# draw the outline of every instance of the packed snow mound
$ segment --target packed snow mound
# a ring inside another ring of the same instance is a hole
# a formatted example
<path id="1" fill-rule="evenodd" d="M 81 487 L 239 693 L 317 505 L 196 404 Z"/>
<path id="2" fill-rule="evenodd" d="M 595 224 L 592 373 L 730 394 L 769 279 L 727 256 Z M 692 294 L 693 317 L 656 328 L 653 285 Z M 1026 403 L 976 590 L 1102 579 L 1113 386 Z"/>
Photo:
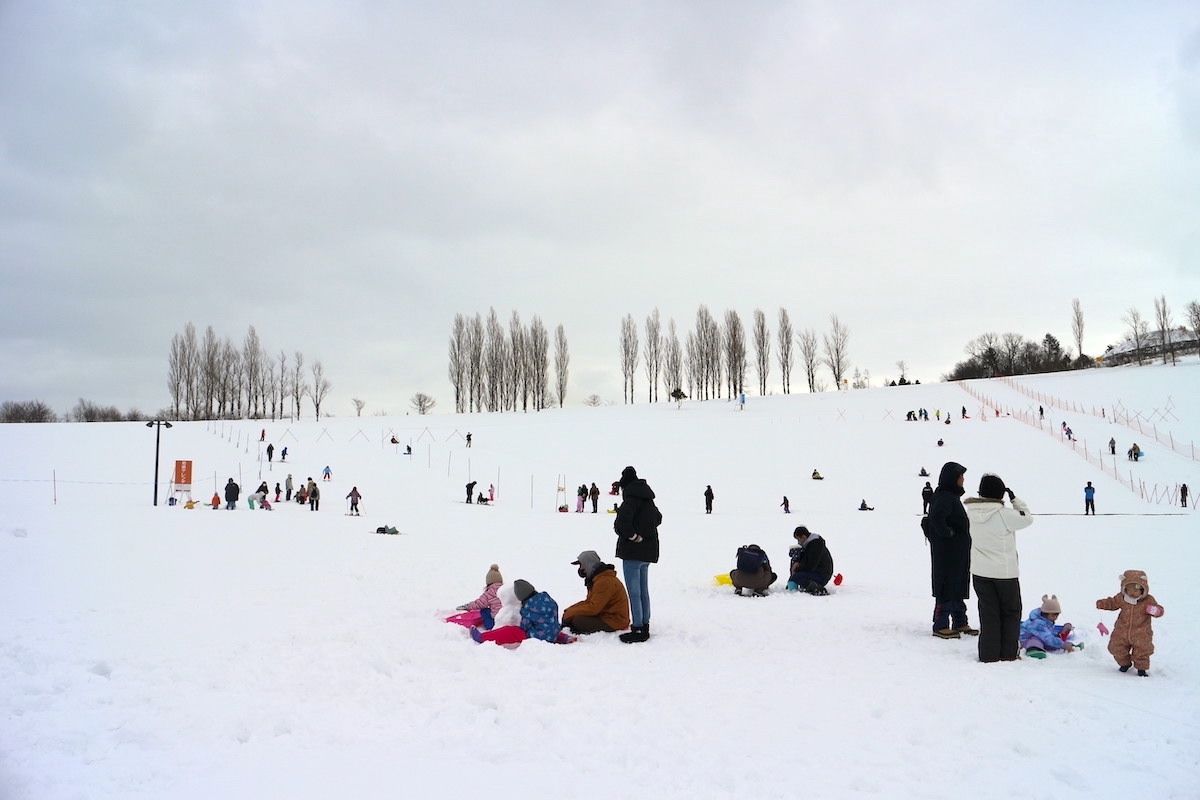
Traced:
<path id="1" fill-rule="evenodd" d="M 162 432 L 159 507 L 153 507 L 154 433 L 139 424 L 0 426 L 8 467 L 0 486 L 7 536 L 0 536 L 0 704 L 0 796 L 7 798 L 434 796 L 610 797 L 636 794 L 668 798 L 779 796 L 813 785 L 827 796 L 961 797 L 966 781 L 975 796 L 1185 797 L 1194 792 L 1200 737 L 1189 710 L 1200 707 L 1200 595 L 1192 574 L 1199 555 L 1195 510 L 1140 493 L 1140 483 L 1200 486 L 1198 462 L 1110 418 L 1116 403 L 1146 415 L 1172 405 L 1162 425 L 1177 440 L 1200 439 L 1192 398 L 1200 395 L 1200 365 L 1179 365 L 971 382 L 901 387 L 819 395 L 749 397 L 744 412 L 727 400 L 483 415 L 178 424 Z M 984 471 L 997 473 L 1032 507 L 1036 522 L 1018 535 L 1025 614 L 1052 592 L 1086 644 L 1082 652 L 997 665 L 978 664 L 973 640 L 941 641 L 930 636 L 929 559 L 919 526 L 923 467 L 934 476 L 948 459 L 964 464 L 972 493 Z M 624 645 L 604 633 L 567 645 L 478 646 L 442 617 L 479 594 L 492 562 L 509 583 L 523 577 L 565 607 L 585 595 L 571 561 L 589 548 L 614 561 L 610 485 L 629 464 L 654 487 L 663 516 L 661 561 L 651 568 L 652 637 L 645 645 Z M 783 577 L 793 527 L 802 523 L 825 538 L 844 582 L 824 598 L 774 591 L 766 598 L 739 598 L 713 578 L 733 568 L 738 545 L 759 543 Z M 1096 626 L 1116 618 L 1093 607 L 1130 568 L 1143 569 L 1167 614 L 1155 620 L 1156 646 L 1149 679 L 1119 673 Z M 236 511 L 166 505 L 175 459 L 193 461 L 192 497 L 205 503 L 232 477 L 243 489 Z M 265 480 L 271 493 L 289 476 L 321 486 L 320 511 L 281 501 L 269 512 L 247 510 L 244 498 Z M 1090 454 L 1111 439 L 1148 453 L 1123 482 Z M 596 515 L 556 512 L 593 481 L 602 491 Z M 1038 406 L 1029 391 L 1064 400 L 1037 423 L 1022 418 Z M 464 503 L 470 482 L 498 499 L 490 507 Z M 1083 485 L 1095 484 L 1098 517 L 1083 517 Z M 346 516 L 352 486 L 362 492 L 361 517 Z M 1053 432 L 1065 421 L 1088 452 Z M 930 422 L 905 422 L 906 412 L 923 408 Z M 704 514 L 704 488 L 715 492 L 714 514 Z M 1129 749 L 1130 714 L 1136 715 L 1139 741 Z M 396 526 L 404 536 L 374 536 L 379 526 Z M 1103 418 L 1072 409 L 1107 408 Z"/>

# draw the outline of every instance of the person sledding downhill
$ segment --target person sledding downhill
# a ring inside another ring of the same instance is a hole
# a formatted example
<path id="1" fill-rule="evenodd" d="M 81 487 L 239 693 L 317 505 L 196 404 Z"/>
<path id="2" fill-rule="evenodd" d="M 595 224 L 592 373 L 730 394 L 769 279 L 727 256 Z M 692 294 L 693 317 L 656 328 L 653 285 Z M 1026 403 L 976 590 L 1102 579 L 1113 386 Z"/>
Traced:
<path id="1" fill-rule="evenodd" d="M 1120 612 L 1111 632 L 1108 650 L 1117 662 L 1120 672 L 1126 672 L 1132 667 L 1136 668 L 1138 676 L 1147 677 L 1150 666 L 1150 657 L 1154 652 L 1152 619 L 1164 615 L 1165 610 L 1149 592 L 1146 573 L 1140 570 L 1126 570 L 1121 577 L 1121 591 L 1111 597 L 1096 601 L 1096 609 Z"/>

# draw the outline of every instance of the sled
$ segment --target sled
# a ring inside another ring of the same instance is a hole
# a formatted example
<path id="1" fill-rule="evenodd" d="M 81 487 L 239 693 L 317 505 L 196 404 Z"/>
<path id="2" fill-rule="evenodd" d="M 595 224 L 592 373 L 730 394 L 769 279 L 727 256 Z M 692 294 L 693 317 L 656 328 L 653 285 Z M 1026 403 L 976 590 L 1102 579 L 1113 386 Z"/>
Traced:
<path id="1" fill-rule="evenodd" d="M 381 527 L 368 532 L 375 534 L 398 535 L 402 532 L 391 526 L 381 526 Z"/>
<path id="2" fill-rule="evenodd" d="M 732 586 L 732 579 L 728 573 L 714 575 L 714 585 L 719 586 Z"/>

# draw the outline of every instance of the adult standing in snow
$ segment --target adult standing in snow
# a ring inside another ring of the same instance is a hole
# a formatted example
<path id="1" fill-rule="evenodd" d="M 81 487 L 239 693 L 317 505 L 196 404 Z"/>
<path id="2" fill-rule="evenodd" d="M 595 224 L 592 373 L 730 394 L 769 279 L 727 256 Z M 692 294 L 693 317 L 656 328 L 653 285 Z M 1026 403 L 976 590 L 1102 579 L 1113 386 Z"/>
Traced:
<path id="1" fill-rule="evenodd" d="M 648 588 L 648 567 L 659 560 L 659 542 L 658 529 L 663 517 L 654 502 L 655 494 L 644 479 L 639 478 L 633 466 L 627 466 L 622 472 L 619 484 L 622 490 L 623 500 L 614 521 L 614 530 L 618 538 L 616 556 L 623 560 L 623 573 L 630 600 L 632 622 L 631 631 L 620 636 L 621 641 L 627 643 L 641 643 L 649 639 L 650 603 Z"/>
<path id="2" fill-rule="evenodd" d="M 225 496 L 227 510 L 234 510 L 240 493 L 240 488 L 233 480 L 231 476 L 226 483 L 224 492 Z"/>
<path id="3" fill-rule="evenodd" d="M 934 636 L 947 639 L 960 638 L 962 634 L 978 635 L 979 631 L 969 626 L 965 602 L 970 592 L 970 563 L 971 545 L 970 522 L 960 498 L 965 492 L 963 487 L 966 468 L 955 462 L 946 462 L 941 469 L 938 486 L 934 491 L 928 515 L 922 519 L 922 526 L 929 541 L 931 560 L 932 595 L 935 599 L 932 630 Z"/>
<path id="4" fill-rule="evenodd" d="M 577 573 L 584 581 L 587 594 L 585 599 L 566 608 L 562 614 L 562 624 L 577 634 L 587 634 L 622 630 L 630 626 L 629 598 L 626 589 L 617 576 L 614 565 L 603 563 L 596 551 L 582 551 L 572 564 L 577 566 Z"/>
<path id="5" fill-rule="evenodd" d="M 585 502 L 588 496 L 588 489 L 585 484 L 581 484 L 577 489 L 577 496 L 576 513 L 583 513 L 585 506 Z"/>
<path id="6" fill-rule="evenodd" d="M 350 500 L 350 513 L 354 515 L 359 515 L 358 503 L 361 499 L 361 495 L 355 485 L 346 497 Z"/>
<path id="7" fill-rule="evenodd" d="M 785 514 L 790 514 L 790 505 L 789 500 L 787 496 L 783 496 L 782 504 L 780 504 L 783 508 Z"/>
<path id="8" fill-rule="evenodd" d="M 315 482 L 310 484 L 308 499 L 310 511 L 315 511 L 319 510 L 320 491 Z"/>
<path id="9" fill-rule="evenodd" d="M 965 504 L 970 523 L 972 545 L 970 554 L 974 588 L 977 596 L 980 627 L 978 653 L 980 662 L 1012 661 L 1018 657 L 1020 625 L 1022 614 L 1015 532 L 1033 523 L 1028 506 L 1007 487 L 999 476 L 986 473 L 981 479 L 977 497 L 968 499 Z M 1012 504 L 1012 509 L 1004 505 L 1005 493 Z"/>
<path id="10" fill-rule="evenodd" d="M 268 461 L 270 464 L 273 460 L 274 448 L 273 444 L 268 444 L 266 450 L 268 458 Z"/>
<path id="11" fill-rule="evenodd" d="M 286 478 L 285 484 L 286 496 L 286 501 L 291 502 L 294 489 L 293 475 L 289 473 Z"/>
<path id="12" fill-rule="evenodd" d="M 598 502 L 600 495 L 600 490 L 594 481 L 589 488 L 589 495 L 588 495 L 592 505 L 592 513 L 594 514 L 598 513 Z"/>
<path id="13" fill-rule="evenodd" d="M 285 445 L 281 452 L 281 462 L 285 462 L 288 454 L 288 449 Z"/>
<path id="14" fill-rule="evenodd" d="M 922 514 L 924 515 L 928 513 L 929 507 L 933 497 L 934 491 L 929 481 L 926 481 L 921 493 L 923 508 Z"/>
<path id="15" fill-rule="evenodd" d="M 465 485 L 466 493 L 466 503 L 470 504 L 473 503 L 473 492 L 477 482 L 471 481 Z"/>
<path id="16" fill-rule="evenodd" d="M 1183 483 L 1180 487 L 1180 495 L 1181 503 L 1182 507 L 1187 508 L 1188 506 L 1188 496 L 1189 492 L 1187 484 Z"/>
<path id="17" fill-rule="evenodd" d="M 715 496 L 712 489 L 711 485 L 706 485 L 706 490 L 704 493 L 706 514 L 711 514 L 713 502 Z"/>
<path id="18" fill-rule="evenodd" d="M 1084 488 L 1085 504 L 1085 515 L 1095 515 L 1095 506 L 1094 501 L 1095 489 L 1089 480 Z"/>
<path id="19" fill-rule="evenodd" d="M 1110 454 L 1115 456 L 1116 452 L 1116 444 L 1115 437 L 1111 437 L 1109 444 L 1110 450 Z"/>

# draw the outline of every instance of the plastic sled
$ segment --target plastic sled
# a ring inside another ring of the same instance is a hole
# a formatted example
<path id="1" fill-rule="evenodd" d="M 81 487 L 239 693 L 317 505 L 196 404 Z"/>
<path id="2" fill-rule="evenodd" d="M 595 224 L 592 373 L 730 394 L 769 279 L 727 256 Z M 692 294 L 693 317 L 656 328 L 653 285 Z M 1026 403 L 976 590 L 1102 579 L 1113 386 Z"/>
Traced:
<path id="1" fill-rule="evenodd" d="M 714 585 L 719 586 L 732 586 L 732 579 L 728 573 L 714 575 Z"/>

